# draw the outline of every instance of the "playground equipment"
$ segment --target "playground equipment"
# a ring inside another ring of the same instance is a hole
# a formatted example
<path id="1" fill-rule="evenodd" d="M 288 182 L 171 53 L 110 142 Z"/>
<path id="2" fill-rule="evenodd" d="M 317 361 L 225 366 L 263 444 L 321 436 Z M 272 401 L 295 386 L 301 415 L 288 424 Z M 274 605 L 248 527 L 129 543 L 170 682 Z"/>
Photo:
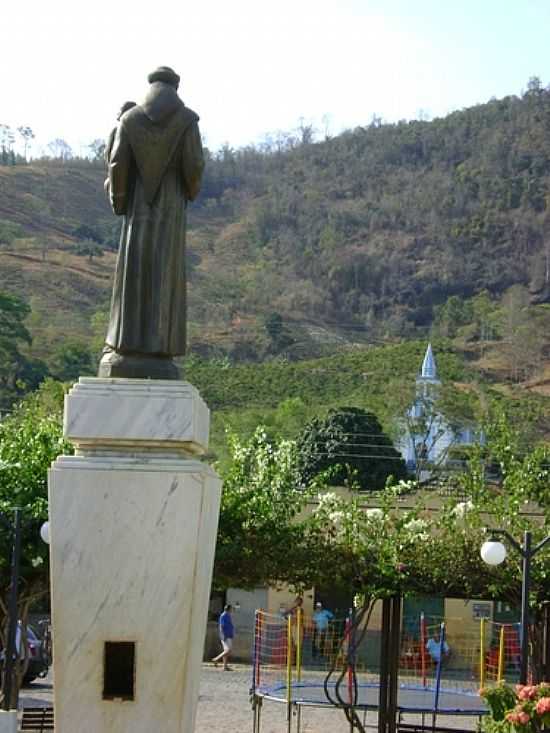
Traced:
<path id="1" fill-rule="evenodd" d="M 287 705 L 288 732 L 296 725 L 297 733 L 301 730 L 302 709 L 306 707 L 339 707 L 347 714 L 351 731 L 364 729 L 368 711 L 380 711 L 387 706 L 382 697 L 386 693 L 389 660 L 385 656 L 394 656 L 397 679 L 393 709 L 402 724 L 406 715 L 413 713 L 431 717 L 431 725 L 435 727 L 436 717 L 447 715 L 481 716 L 487 712 L 485 702 L 478 696 L 479 689 L 503 680 L 514 682 L 518 680 L 520 661 L 519 624 L 499 624 L 484 618 L 466 625 L 461 620 L 418 617 L 399 625 L 397 643 L 388 655 L 383 632 L 368 621 L 367 614 L 358 619 L 352 614 L 344 619 L 333 619 L 325 631 L 316 630 L 314 622 L 299 610 L 287 618 L 262 611 L 256 611 L 252 692 L 254 715 L 254 733 L 260 733 L 262 704 L 275 702 Z M 352 727 L 350 711 L 364 719 Z"/>

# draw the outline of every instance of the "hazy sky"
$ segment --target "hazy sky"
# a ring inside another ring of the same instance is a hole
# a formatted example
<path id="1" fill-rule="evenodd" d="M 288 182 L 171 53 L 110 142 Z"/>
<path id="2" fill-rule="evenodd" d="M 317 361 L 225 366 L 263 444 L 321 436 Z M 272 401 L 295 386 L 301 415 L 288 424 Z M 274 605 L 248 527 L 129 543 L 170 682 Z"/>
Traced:
<path id="1" fill-rule="evenodd" d="M 550 81 L 550 0 L 280 0 L 196 0 L 109 0 L 32 0 L 18 3 L 11 0 L 3 5 L 0 47 L 0 123 L 31 126 L 43 144 L 56 137 L 63 137 L 79 152 L 79 147 L 108 133 L 122 100 L 140 100 L 147 86 L 146 74 L 158 65 L 171 65 L 181 76 L 180 96 L 201 116 L 201 131 L 213 150 L 226 142 L 235 147 L 262 140 L 266 133 L 296 128 L 300 117 L 324 132 L 327 121 L 332 134 L 370 121 L 374 113 L 388 121 L 417 117 L 421 110 L 433 116 L 524 90 L 529 77 L 538 75 L 546 86 Z"/>

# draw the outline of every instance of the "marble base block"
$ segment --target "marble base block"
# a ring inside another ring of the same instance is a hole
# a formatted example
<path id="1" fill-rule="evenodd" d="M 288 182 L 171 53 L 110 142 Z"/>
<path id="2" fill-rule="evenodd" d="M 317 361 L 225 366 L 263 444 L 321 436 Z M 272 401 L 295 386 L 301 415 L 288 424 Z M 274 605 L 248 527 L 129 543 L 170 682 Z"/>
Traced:
<path id="1" fill-rule="evenodd" d="M 205 450 L 204 431 L 199 439 L 194 414 L 206 409 L 190 386 L 178 382 L 171 401 L 166 394 L 166 384 L 137 385 L 134 392 L 126 380 L 97 380 L 81 380 L 67 400 L 65 431 L 70 440 L 78 432 L 78 455 L 60 457 L 53 465 L 49 476 L 53 635 L 54 641 L 54 701 L 57 733 L 193 733 L 218 520 L 221 481 L 207 464 L 185 455 L 191 441 Z M 124 428 L 124 418 L 103 413 L 107 392 L 121 414 L 142 415 Z M 84 387 L 80 413 L 73 398 L 84 382 Z M 132 664 L 128 673 L 128 658 L 119 658 L 119 650 L 132 651 Z M 106 451 L 105 436 L 117 436 Z M 149 400 L 143 395 L 143 385 L 150 391 Z M 133 436 L 126 442 L 124 431 Z"/>
<path id="2" fill-rule="evenodd" d="M 81 377 L 71 390 L 65 401 L 64 430 L 65 437 L 79 450 L 106 448 L 157 448 L 181 450 L 191 454 L 203 454 L 207 449 L 209 433 L 209 410 L 196 389 L 189 383 L 170 380 L 91 378 Z"/>

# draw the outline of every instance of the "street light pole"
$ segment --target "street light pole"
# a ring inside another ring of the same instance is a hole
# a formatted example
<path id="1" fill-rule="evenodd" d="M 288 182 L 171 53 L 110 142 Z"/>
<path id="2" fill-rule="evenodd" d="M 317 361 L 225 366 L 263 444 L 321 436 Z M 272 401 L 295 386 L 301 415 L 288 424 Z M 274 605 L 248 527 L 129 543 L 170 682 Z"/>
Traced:
<path id="1" fill-rule="evenodd" d="M 490 534 L 504 536 L 522 557 L 521 623 L 520 640 L 520 684 L 527 684 L 528 668 L 528 653 L 529 649 L 528 640 L 529 616 L 529 600 L 531 565 L 531 560 L 550 540 L 550 535 L 533 547 L 532 544 L 532 531 L 524 530 L 523 543 L 522 547 L 506 530 L 499 529 L 495 530 L 489 530 Z M 502 549 L 503 555 L 498 561 L 488 564 L 498 564 L 504 560 L 506 550 Z"/>
<path id="2" fill-rule="evenodd" d="M 523 547 L 521 550 L 523 558 L 522 577 L 521 614 L 521 636 L 520 643 L 521 647 L 520 670 L 520 684 L 527 684 L 528 666 L 528 655 L 529 651 L 528 640 L 529 618 L 529 599 L 531 564 L 531 559 L 534 554 L 531 547 L 532 543 L 532 536 L 530 531 L 525 531 L 524 536 Z"/>

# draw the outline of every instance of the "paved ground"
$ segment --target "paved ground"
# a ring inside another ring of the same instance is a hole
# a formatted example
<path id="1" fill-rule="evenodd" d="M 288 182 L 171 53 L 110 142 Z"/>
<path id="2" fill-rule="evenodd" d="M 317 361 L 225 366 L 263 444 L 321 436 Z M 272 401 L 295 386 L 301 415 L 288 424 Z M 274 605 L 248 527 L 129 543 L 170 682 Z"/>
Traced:
<path id="1" fill-rule="evenodd" d="M 252 733 L 252 713 L 249 697 L 251 676 L 250 665 L 232 665 L 232 672 L 226 672 L 209 664 L 204 664 L 202 669 L 200 695 L 196 729 L 195 733 L 213 733 L 218 730 L 227 733 Z M 350 729 L 341 710 L 320 710 L 304 708 L 301 714 L 301 733 L 349 733 Z M 263 707 L 261 733 L 287 733 L 286 705 L 276 703 L 265 703 Z M 36 705 L 52 704 L 52 683 L 50 677 L 43 681 L 38 681 L 21 691 L 21 704 L 26 707 Z M 439 724 L 454 727 L 475 730 L 477 719 L 471 718 L 447 718 Z M 376 713 L 369 713 L 366 721 L 371 727 L 376 725 Z M 292 733 L 297 732 L 297 720 L 292 718 Z"/>

